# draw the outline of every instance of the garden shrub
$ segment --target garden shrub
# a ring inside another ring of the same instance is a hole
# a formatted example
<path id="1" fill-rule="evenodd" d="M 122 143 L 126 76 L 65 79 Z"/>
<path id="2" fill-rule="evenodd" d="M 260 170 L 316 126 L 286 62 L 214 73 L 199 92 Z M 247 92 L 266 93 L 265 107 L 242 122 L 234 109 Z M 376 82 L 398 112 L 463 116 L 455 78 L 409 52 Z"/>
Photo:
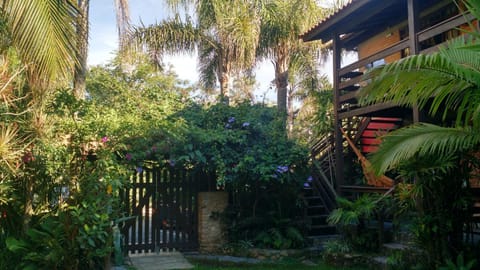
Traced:
<path id="1" fill-rule="evenodd" d="M 343 241 L 352 249 L 358 251 L 376 251 L 379 247 L 380 243 L 378 227 L 369 225 L 377 218 L 378 214 L 384 214 L 389 198 L 387 197 L 381 197 L 377 195 L 366 194 L 353 201 L 339 197 L 337 198 L 338 208 L 333 211 L 332 212 L 327 219 L 328 223 L 336 226 L 341 234 Z"/>
<path id="2" fill-rule="evenodd" d="M 139 73 L 130 74 L 122 73 L 120 69 L 99 68 L 93 70 L 88 84 L 90 96 L 88 100 L 77 100 L 71 93 L 71 89 L 51 90 L 40 100 L 31 101 L 32 96 L 21 92 L 24 88 L 18 88 L 16 94 L 25 98 L 15 99 L 16 105 L 0 103 L 0 119 L 14 127 L 17 150 L 9 147 L 10 153 L 19 153 L 14 156 L 14 171 L 4 163 L 0 163 L 0 269 L 10 269 L 30 267 L 45 269 L 99 269 L 108 264 L 112 250 L 112 224 L 122 216 L 120 209 L 119 192 L 137 164 L 127 154 L 141 158 L 147 155 L 140 144 L 130 145 L 146 137 L 149 144 L 156 139 L 167 136 L 171 127 L 165 119 L 173 111 L 172 106 L 181 103 L 179 94 L 162 95 L 168 91 L 161 87 L 175 84 L 174 75 L 148 74 L 148 84 L 138 78 L 132 78 Z"/>
<path id="3" fill-rule="evenodd" d="M 303 203 L 298 197 L 308 176 L 307 150 L 288 138 L 283 123 L 284 119 L 276 109 L 248 103 L 244 103 L 234 107 L 218 104 L 206 108 L 195 105 L 179 113 L 186 122 L 188 128 L 184 134 L 184 143 L 177 143 L 177 148 L 168 155 L 170 159 L 196 166 L 201 166 L 216 175 L 218 188 L 228 190 L 231 195 L 231 202 L 224 216 L 229 238 L 232 242 L 241 241 L 250 241 L 258 246 L 273 248 L 291 248 L 304 246 L 305 225 L 302 220 L 302 211 Z"/>

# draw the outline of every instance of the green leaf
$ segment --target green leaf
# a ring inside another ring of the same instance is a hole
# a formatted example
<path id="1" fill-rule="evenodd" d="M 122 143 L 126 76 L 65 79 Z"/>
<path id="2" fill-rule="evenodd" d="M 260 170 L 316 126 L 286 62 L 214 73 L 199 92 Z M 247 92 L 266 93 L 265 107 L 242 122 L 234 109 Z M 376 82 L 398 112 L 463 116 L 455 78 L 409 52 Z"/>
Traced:
<path id="1" fill-rule="evenodd" d="M 94 240 L 91 238 L 87 238 L 87 240 L 88 244 L 92 247 L 95 247 L 96 246 Z"/>
<path id="2" fill-rule="evenodd" d="M 5 241 L 7 247 L 10 251 L 15 252 L 24 252 L 28 251 L 28 245 L 25 241 L 21 240 L 18 240 L 12 237 L 8 237 Z"/>

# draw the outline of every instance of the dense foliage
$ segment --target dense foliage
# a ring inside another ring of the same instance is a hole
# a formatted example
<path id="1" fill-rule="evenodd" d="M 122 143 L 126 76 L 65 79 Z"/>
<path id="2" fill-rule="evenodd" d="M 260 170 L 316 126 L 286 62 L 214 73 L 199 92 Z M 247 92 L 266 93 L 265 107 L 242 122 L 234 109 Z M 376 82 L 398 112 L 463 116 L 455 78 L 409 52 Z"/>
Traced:
<path id="1" fill-rule="evenodd" d="M 451 41 L 437 52 L 427 55 L 414 55 L 373 70 L 368 76 L 373 77 L 372 83 L 362 90 L 365 103 L 380 102 L 391 102 L 400 106 L 415 106 L 429 114 L 430 118 L 423 118 L 425 122 L 431 121 L 437 124 L 418 123 L 395 131 L 385 137 L 379 149 L 371 158 L 374 169 L 379 173 L 394 169 L 398 171 L 406 184 L 397 197 L 402 214 L 407 213 L 412 224 L 412 232 L 418 246 L 427 253 L 423 265 L 433 270 L 459 256 L 470 249 L 463 240 L 465 228 L 472 226 L 472 200 L 470 188 L 478 170 L 478 152 L 480 144 L 479 129 L 480 121 L 478 91 L 480 87 L 478 28 L 471 24 L 469 33 Z M 466 7 L 476 18 L 480 18 L 480 2 L 471 0 L 457 1 Z M 478 252 L 466 254 L 467 259 L 478 258 Z"/>
<path id="2" fill-rule="evenodd" d="M 288 138 L 285 130 L 284 117 L 272 108 L 245 103 L 230 107 L 220 104 L 199 104 L 192 101 L 192 88 L 179 81 L 172 72 L 151 66 L 146 56 L 130 55 L 134 61 L 127 64 L 118 59 L 106 66 L 93 67 L 87 76 L 86 99 L 82 100 L 84 89 L 88 12 L 88 1 L 6 1 L 1 5 L 0 51 L 0 269 L 108 269 L 113 248 L 115 226 L 124 218 L 120 205 L 119 194 L 135 171 L 141 171 L 146 162 L 167 162 L 172 166 L 187 169 L 197 167 L 217 178 L 217 189 L 225 189 L 232 194 L 232 215 L 226 215 L 233 240 L 246 240 L 262 246 L 281 248 L 303 245 L 301 226 L 294 219 L 300 212 L 301 202 L 297 202 L 297 196 L 307 176 L 307 151 Z M 222 90 L 231 78 L 251 73 L 258 41 L 259 18 L 252 6 L 220 4 L 215 17 L 206 16 L 199 27 L 212 38 L 198 47 L 204 71 L 217 71 Z M 233 19 L 251 28 L 240 33 L 228 26 Z M 253 83 L 250 76 L 243 83 L 248 90 Z M 246 35 L 233 39 L 229 38 L 233 32 Z M 298 43 L 298 31 L 289 35 Z M 211 36 L 211 28 L 221 34 Z M 163 45 L 175 39 L 162 39 Z M 125 8 L 126 1 L 116 1 Z M 213 17 L 219 22 L 211 26 Z"/>
<path id="3" fill-rule="evenodd" d="M 39 100 L 24 93 L 22 70 L 10 85 L 12 89 L 11 103 L 2 103 L 2 121 L 7 124 L 2 126 L 2 134 L 5 138 L 1 163 L 0 217 L 0 269 L 19 267 L 91 269 L 106 267 L 113 249 L 113 226 L 123 217 L 118 196 L 132 172 L 140 170 L 146 160 L 157 162 L 168 162 L 173 166 L 188 168 L 197 167 L 217 178 L 217 189 L 225 189 L 232 194 L 232 207 L 234 215 L 228 215 L 228 224 L 234 240 L 250 240 L 259 245 L 279 248 L 303 245 L 301 227 L 292 220 L 301 205 L 294 204 L 307 176 L 307 151 L 289 139 L 276 109 L 247 103 L 233 107 L 222 104 L 206 105 L 194 103 L 189 96 L 191 88 L 186 87 L 170 72 L 157 70 L 141 58 L 132 67 L 116 63 L 92 68 L 87 81 L 88 100 L 77 100 L 70 89 L 59 89 Z"/>
<path id="4" fill-rule="evenodd" d="M 276 109 L 245 103 L 235 107 L 219 104 L 206 108 L 195 105 L 180 113 L 190 126 L 184 138 L 185 142 L 176 145 L 183 147 L 171 153 L 170 159 L 177 161 L 202 166 L 216 175 L 219 188 L 224 188 L 231 193 L 231 204 L 224 216 L 228 230 L 228 235 L 233 242 L 248 241 L 253 244 L 265 247 L 284 248 L 298 247 L 304 244 L 303 232 L 304 226 L 301 219 L 303 203 L 298 197 L 308 176 L 307 150 L 286 137 L 287 136 L 282 119 Z"/>

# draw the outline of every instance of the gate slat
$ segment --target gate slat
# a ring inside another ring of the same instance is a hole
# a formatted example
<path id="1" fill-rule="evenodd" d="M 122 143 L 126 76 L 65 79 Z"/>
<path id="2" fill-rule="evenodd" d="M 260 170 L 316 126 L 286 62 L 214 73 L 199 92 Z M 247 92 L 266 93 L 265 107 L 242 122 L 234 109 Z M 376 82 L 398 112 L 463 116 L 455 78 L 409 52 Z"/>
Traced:
<path id="1" fill-rule="evenodd" d="M 163 213 L 161 213 L 161 226 L 160 226 L 162 234 L 161 244 L 163 252 L 164 251 L 166 251 L 166 247 L 167 231 L 165 227 L 165 221 L 168 217 L 168 211 L 166 211 L 167 205 L 166 206 L 168 195 L 168 184 L 169 170 L 167 169 L 163 169 L 162 178 L 162 209 Z"/>
<path id="2" fill-rule="evenodd" d="M 135 253 L 180 250 L 191 250 L 198 247 L 196 201 L 199 181 L 205 181 L 202 175 L 194 171 L 175 168 L 168 166 L 160 166 L 147 164 L 141 173 L 135 172 L 131 178 L 131 185 L 124 190 L 121 195 L 123 201 L 129 203 L 123 207 L 129 215 L 136 216 L 136 218 L 125 222 L 123 232 L 128 252 Z"/>
<path id="3" fill-rule="evenodd" d="M 135 213 L 135 208 L 137 204 L 137 188 L 136 184 L 138 181 L 138 174 L 135 174 L 134 178 L 133 179 L 133 185 L 131 194 L 132 202 L 132 215 L 136 216 L 135 221 L 132 227 L 131 228 L 130 236 L 131 238 L 129 243 L 132 245 L 136 245 L 136 229 L 138 217 L 138 213 Z M 134 251 L 136 250 L 131 250 Z"/>
<path id="4" fill-rule="evenodd" d="M 159 212 L 158 201 L 160 200 L 159 196 L 159 192 L 161 181 L 161 168 L 156 168 L 154 171 L 154 195 L 152 198 L 152 204 L 154 208 L 154 213 L 152 216 L 152 223 L 153 243 L 154 249 L 151 251 L 157 252 L 159 243 L 160 243 L 160 236 L 159 232 L 157 228 L 159 227 L 158 216 Z"/>
<path id="5" fill-rule="evenodd" d="M 176 203 L 175 207 L 176 211 L 176 223 L 175 230 L 176 242 L 181 246 L 183 245 L 182 232 L 182 227 L 181 229 L 183 218 L 182 214 L 181 201 L 181 196 L 182 184 L 184 175 L 184 171 L 179 170 L 177 180 L 175 185 L 176 187 Z"/>
<path id="6" fill-rule="evenodd" d="M 148 198 L 145 206 L 144 223 L 144 231 L 143 235 L 144 243 L 144 252 L 148 253 L 150 249 L 149 245 L 151 242 L 151 233 L 150 228 L 151 230 L 150 221 L 152 201 L 153 200 L 151 200 L 153 196 L 148 196 Z M 152 187 L 151 183 L 152 175 L 154 170 L 149 169 L 146 173 L 145 178 L 145 182 L 147 185 L 146 189 L 146 193 L 151 193 L 152 191 Z"/>
<path id="7" fill-rule="evenodd" d="M 140 215 L 137 222 L 138 226 L 137 230 L 138 252 L 141 253 L 143 249 L 142 247 L 144 243 L 143 234 L 143 222 L 144 218 L 145 204 L 142 205 L 141 201 L 143 197 L 144 199 L 146 194 L 146 192 L 144 182 L 145 175 L 146 173 L 146 169 L 142 169 L 144 170 L 140 173 L 139 180 L 139 205 Z"/>
<path id="8" fill-rule="evenodd" d="M 178 249 L 178 245 L 180 242 L 179 236 L 180 238 L 180 236 L 178 227 L 180 222 L 179 197 L 179 186 L 182 175 L 180 170 L 176 170 L 176 176 L 174 186 L 174 213 L 175 225 L 173 229 L 174 231 L 174 235 L 175 243 Z"/>
<path id="9" fill-rule="evenodd" d="M 187 200 L 187 204 L 188 212 L 187 210 L 188 216 L 188 221 L 187 225 L 188 233 L 188 239 L 190 240 L 193 236 L 194 232 L 193 231 L 192 225 L 193 219 L 192 221 L 193 215 L 192 206 L 193 208 L 192 199 L 191 192 L 192 194 L 192 180 L 193 174 L 190 174 L 188 178 L 188 184 L 187 191 L 186 193 L 188 197 Z"/>
<path id="10" fill-rule="evenodd" d="M 168 233 L 168 243 L 170 244 L 167 250 L 172 252 L 172 249 L 170 245 L 174 243 L 173 238 L 173 221 L 174 223 L 173 216 L 173 209 L 174 205 L 173 203 L 174 197 L 173 199 L 174 192 L 174 188 L 175 176 L 176 178 L 175 172 L 173 168 L 169 168 L 168 190 L 168 212 L 167 210 L 168 219 L 167 217 L 168 223 L 167 229 Z"/>

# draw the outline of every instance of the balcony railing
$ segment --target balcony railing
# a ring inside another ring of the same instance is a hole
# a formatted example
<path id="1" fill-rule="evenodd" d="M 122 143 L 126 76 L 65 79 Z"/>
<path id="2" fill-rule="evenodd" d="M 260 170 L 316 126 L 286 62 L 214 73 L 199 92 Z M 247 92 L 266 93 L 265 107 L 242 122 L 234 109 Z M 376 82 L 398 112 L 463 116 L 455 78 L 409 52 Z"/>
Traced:
<path id="1" fill-rule="evenodd" d="M 409 38 L 406 38 L 376 53 L 361 59 L 338 70 L 338 76 L 340 80 L 337 91 L 338 91 L 337 109 L 339 119 L 348 118 L 354 116 L 359 116 L 394 107 L 394 105 L 387 103 L 377 104 L 361 107 L 358 103 L 358 95 L 361 87 L 368 83 L 368 77 L 364 76 L 363 72 L 367 70 L 367 65 L 379 60 L 383 59 L 396 54 L 405 55 L 404 50 L 409 48 L 410 42 Z M 473 20 L 474 16 L 469 13 L 464 13 L 455 16 L 436 24 L 417 33 L 416 37 L 419 43 L 423 42 L 454 29 L 458 29 L 462 25 Z M 431 53 L 438 50 L 439 46 L 445 45 L 445 42 L 430 47 L 424 48 L 420 53 Z"/>

